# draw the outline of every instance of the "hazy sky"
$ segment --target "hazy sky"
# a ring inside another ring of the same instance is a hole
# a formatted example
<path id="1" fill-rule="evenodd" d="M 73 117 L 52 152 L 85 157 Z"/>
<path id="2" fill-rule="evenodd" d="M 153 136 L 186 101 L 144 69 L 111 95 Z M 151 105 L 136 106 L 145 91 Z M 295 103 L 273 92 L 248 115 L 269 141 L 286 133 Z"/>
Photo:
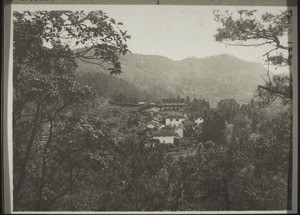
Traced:
<path id="1" fill-rule="evenodd" d="M 163 55 L 175 60 L 179 60 L 191 56 L 200 58 L 213 55 L 226 53 L 231 54 L 244 59 L 252 61 L 257 61 L 258 57 L 268 49 L 234 47 L 230 46 L 226 47 L 224 44 L 216 42 L 214 37 L 220 24 L 214 21 L 213 9 L 218 9 L 223 10 L 219 7 L 199 6 L 151 6 L 109 7 L 101 7 L 109 15 L 116 18 L 124 23 L 124 29 L 128 29 L 128 33 L 132 35 L 132 39 L 128 44 L 133 51 L 138 53 L 153 54 L 158 54 Z M 279 12 L 278 8 L 273 8 L 273 12 Z"/>
<path id="2" fill-rule="evenodd" d="M 128 41 L 129 48 L 133 53 L 156 55 L 162 55 L 170 58 L 174 60 L 180 60 L 189 57 L 203 58 L 214 55 L 223 54 L 230 54 L 247 61 L 262 62 L 261 56 L 268 51 L 271 47 L 239 47 L 227 46 L 221 43 L 216 42 L 214 37 L 220 24 L 214 21 L 213 10 L 217 9 L 221 11 L 229 10 L 236 11 L 240 9 L 256 9 L 260 12 L 266 11 L 277 13 L 281 10 L 285 10 L 287 7 L 263 7 L 209 6 L 196 6 L 188 5 L 184 6 L 178 5 L 174 6 L 158 5 L 66 5 L 47 5 L 47 8 L 43 7 L 37 9 L 82 10 L 102 10 L 117 21 L 124 22 L 123 29 L 128 31 L 128 35 L 132 35 L 132 39 Z M 21 5 L 23 6 L 15 9 L 23 9 L 35 10 L 35 6 Z"/>

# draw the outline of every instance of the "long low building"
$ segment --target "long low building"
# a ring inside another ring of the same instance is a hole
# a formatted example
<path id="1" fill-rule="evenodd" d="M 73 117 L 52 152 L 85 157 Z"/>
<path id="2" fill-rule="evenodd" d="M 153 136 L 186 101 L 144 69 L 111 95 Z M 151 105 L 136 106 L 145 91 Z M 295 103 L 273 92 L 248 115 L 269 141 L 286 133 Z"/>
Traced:
<path id="1" fill-rule="evenodd" d="M 185 99 L 181 99 L 179 98 L 177 99 L 164 99 L 163 98 L 162 103 L 160 107 L 161 110 L 184 110 L 187 106 L 185 102 Z"/>

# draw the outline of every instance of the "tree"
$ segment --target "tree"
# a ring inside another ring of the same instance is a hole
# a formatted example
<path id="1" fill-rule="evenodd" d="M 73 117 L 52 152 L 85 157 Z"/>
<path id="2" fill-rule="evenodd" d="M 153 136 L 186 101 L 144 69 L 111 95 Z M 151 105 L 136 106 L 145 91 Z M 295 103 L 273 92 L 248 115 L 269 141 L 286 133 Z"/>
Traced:
<path id="1" fill-rule="evenodd" d="M 217 108 L 218 112 L 221 114 L 228 123 L 232 123 L 234 118 L 238 112 L 239 110 L 239 104 L 233 99 L 223 99 L 218 103 Z"/>
<path id="2" fill-rule="evenodd" d="M 199 183 L 202 176 L 196 173 L 198 168 L 195 161 L 194 157 L 180 157 L 176 160 L 169 160 L 166 166 L 168 179 L 168 188 L 169 192 L 168 192 L 166 205 L 164 210 L 178 211 L 189 210 L 197 210 L 202 209 L 198 197 L 200 192 L 199 187 Z"/>
<path id="3" fill-rule="evenodd" d="M 141 116 L 137 113 L 134 115 L 129 116 L 129 119 L 127 121 L 127 127 L 129 128 L 133 127 L 137 127 L 139 124 Z"/>
<path id="4" fill-rule="evenodd" d="M 86 85 L 77 83 L 75 72 L 77 66 L 76 59 L 91 63 L 95 63 L 101 67 L 107 67 L 111 74 L 121 74 L 121 66 L 118 55 L 125 54 L 128 50 L 125 43 L 129 36 L 118 27 L 123 23 L 117 23 L 101 11 L 93 11 L 87 14 L 82 11 L 39 11 L 33 12 L 25 11 L 23 12 L 14 12 L 13 29 L 14 33 L 13 62 L 14 79 L 13 114 L 14 170 L 14 207 L 18 210 L 27 208 L 26 202 L 32 198 L 31 187 L 26 187 L 31 181 L 28 175 L 41 174 L 40 178 L 37 182 L 40 187 L 36 197 L 36 206 L 30 209 L 35 210 L 43 210 L 42 201 L 44 189 L 45 173 L 49 169 L 48 156 L 55 156 L 57 152 L 51 150 L 54 144 L 54 136 L 62 116 L 69 116 L 73 106 L 85 106 L 94 93 L 92 89 Z M 41 140 L 44 135 L 46 141 Z"/>
<path id="5" fill-rule="evenodd" d="M 14 74 L 14 116 L 13 120 L 14 142 L 14 155 L 18 156 L 20 160 L 14 163 L 14 194 L 15 206 L 18 207 L 20 197 L 26 179 L 28 171 L 28 164 L 35 159 L 33 151 L 38 147 L 44 147 L 44 153 L 47 153 L 56 121 L 62 114 L 66 114 L 69 107 L 76 105 L 84 105 L 89 97 L 93 96 L 93 91 L 90 87 L 83 85 L 79 85 L 74 79 L 74 64 L 67 59 L 62 62 L 56 59 L 48 60 L 47 70 L 42 70 L 34 67 L 32 68 L 25 67 L 21 69 Z M 46 145 L 39 144 L 43 135 L 49 136 Z M 46 162 L 43 158 L 43 163 Z M 25 125 L 27 128 L 23 129 Z M 55 65 L 53 64 L 55 60 Z"/>
<path id="6" fill-rule="evenodd" d="M 221 23 L 223 27 L 217 29 L 217 33 L 215 36 L 216 41 L 224 43 L 228 45 L 241 46 L 251 46 L 255 47 L 262 46 L 270 47 L 270 50 L 264 54 L 265 61 L 268 65 L 271 64 L 275 66 L 287 66 L 291 65 L 292 55 L 292 49 L 288 44 L 284 44 L 284 40 L 282 38 L 291 33 L 292 13 L 290 10 L 282 11 L 275 15 L 267 12 L 259 15 L 256 10 L 240 10 L 234 14 L 227 11 L 223 14 L 218 11 L 214 11 L 216 21 Z M 280 98 L 285 103 L 289 103 L 292 98 L 292 79 L 291 75 L 282 75 L 284 76 L 276 75 L 270 78 L 269 69 L 268 67 L 267 78 L 265 81 L 265 85 L 259 85 L 257 94 L 260 99 L 261 97 L 261 105 L 265 106 L 273 103 L 276 99 Z"/>
<path id="7" fill-rule="evenodd" d="M 243 179 L 248 185 L 245 185 L 252 188 L 245 193 L 248 199 L 249 197 L 247 193 L 252 193 L 252 201 L 257 209 L 270 209 L 274 210 L 291 209 L 291 184 L 292 164 L 291 166 L 292 158 L 291 154 L 292 150 L 291 131 L 291 117 L 289 113 L 285 113 L 272 120 L 268 130 L 264 133 L 256 140 L 247 144 L 251 147 L 247 150 L 250 152 L 249 157 L 250 162 L 252 163 L 253 169 L 251 176 L 252 183 L 246 182 L 246 178 Z"/>
<path id="8" fill-rule="evenodd" d="M 191 110 L 196 111 L 200 114 L 203 115 L 208 111 L 210 110 L 210 106 L 209 102 L 203 99 L 199 99 L 195 98 L 190 102 L 189 103 L 190 105 L 189 106 Z M 188 99 L 189 102 L 189 97 L 187 97 Z"/>
<path id="9" fill-rule="evenodd" d="M 228 45 L 248 46 L 252 46 L 256 47 L 261 46 L 268 46 L 270 47 L 269 51 L 264 54 L 265 60 L 268 65 L 267 79 L 265 80 L 265 85 L 258 85 L 257 96 L 260 98 L 259 105 L 263 107 L 269 106 L 276 101 L 281 101 L 284 106 L 287 106 L 288 111 L 284 114 L 290 114 L 292 97 L 292 74 L 284 75 L 276 75 L 270 77 L 269 65 L 278 66 L 290 66 L 292 62 L 292 48 L 289 44 L 289 42 L 284 42 L 283 38 L 292 32 L 291 26 L 293 17 L 292 11 L 290 10 L 281 11 L 277 14 L 271 14 L 267 12 L 257 16 L 257 11 L 253 10 L 239 10 L 238 14 L 228 13 L 228 11 L 221 15 L 218 11 L 215 11 L 215 20 L 223 24 L 223 27 L 217 29 L 217 33 L 215 36 L 216 41 L 222 42 L 231 41 Z M 287 160 L 289 167 L 287 189 L 288 193 L 287 202 L 288 202 L 287 209 L 291 208 L 292 161 L 292 139 L 285 139 L 285 144 L 289 146 L 288 154 L 289 156 Z M 277 140 L 267 138 L 266 141 L 271 143 Z M 289 128 L 291 128 L 292 124 L 289 124 Z"/>
<path id="10" fill-rule="evenodd" d="M 111 181 L 121 180 L 123 185 L 122 185 L 121 189 L 112 193 L 115 197 L 111 204 L 111 208 L 106 207 L 106 210 L 132 210 L 136 211 L 141 210 L 153 210 L 154 207 L 157 210 L 163 210 L 164 201 L 166 200 L 166 193 L 167 187 L 165 183 L 166 179 L 165 178 L 163 169 L 167 158 L 166 153 L 166 147 L 163 145 L 159 145 L 155 147 L 142 147 L 145 145 L 143 131 L 139 131 L 137 132 L 129 132 L 124 139 L 119 145 L 117 149 L 117 157 L 113 158 L 118 161 L 119 165 L 116 175 Z"/>
<path id="11" fill-rule="evenodd" d="M 204 120 L 202 134 L 203 141 L 205 142 L 210 140 L 214 142 L 220 142 L 224 136 L 224 131 L 225 133 L 226 126 L 225 122 L 224 117 L 214 110 L 211 110 L 207 117 Z"/>
<path id="12" fill-rule="evenodd" d="M 253 132 L 257 132 L 257 127 L 259 123 L 259 121 L 263 119 L 262 115 L 257 108 L 257 105 L 253 99 L 247 104 L 242 104 L 240 108 L 240 112 L 241 114 L 245 114 L 251 121 L 251 131 Z"/>
<path id="13" fill-rule="evenodd" d="M 237 174 L 241 168 L 246 165 L 247 159 L 244 159 L 243 151 L 239 145 L 235 144 L 228 144 L 224 143 L 220 144 L 211 142 L 209 147 L 204 144 L 199 146 L 197 152 L 195 156 L 195 160 L 197 163 L 197 174 L 201 175 L 200 179 L 199 188 L 202 194 L 200 199 L 205 210 L 236 210 L 235 203 L 237 199 L 235 198 L 236 194 L 233 190 L 233 187 L 235 187 L 234 180 L 239 180 Z"/>
<path id="14" fill-rule="evenodd" d="M 189 108 L 190 108 L 191 100 L 189 96 L 187 96 L 185 100 L 185 101 Z"/>
<path id="15" fill-rule="evenodd" d="M 82 11 L 39 11 L 33 12 L 26 11 L 22 12 L 14 12 L 14 65 L 20 65 L 29 64 L 35 62 L 44 62 L 50 58 L 62 58 L 67 57 L 81 60 L 85 62 L 87 61 L 102 66 L 105 64 L 111 65 L 109 69 L 113 75 L 121 73 L 121 64 L 119 61 L 119 55 L 128 53 L 126 42 L 131 36 L 127 35 L 127 31 L 123 31 L 118 27 L 123 24 L 120 22 L 116 23 L 115 19 L 109 18 L 103 11 L 92 11 L 86 14 Z M 49 53 L 49 48 L 56 46 L 60 44 L 65 48 L 55 52 Z"/>
<path id="16" fill-rule="evenodd" d="M 237 114 L 235 118 L 234 119 L 233 123 L 234 127 L 233 130 L 233 135 L 234 139 L 243 144 L 247 143 L 247 141 L 251 132 L 251 128 L 250 127 L 251 123 L 249 118 L 246 115 L 242 114 Z"/>
<path id="17" fill-rule="evenodd" d="M 115 154 L 114 150 L 115 146 L 114 138 L 110 129 L 107 125 L 101 118 L 91 115 L 78 118 L 76 117 L 68 117 L 64 120 L 57 120 L 51 139 L 51 146 L 49 139 L 47 140 L 48 146 L 46 154 L 44 154 L 44 149 L 42 149 L 41 154 L 46 160 L 42 162 L 41 175 L 30 174 L 31 178 L 37 177 L 37 199 L 35 202 L 35 210 L 53 210 L 65 206 L 59 201 L 65 201 L 71 193 L 78 193 L 77 184 L 79 183 L 82 187 L 88 188 L 87 183 L 85 183 L 86 179 L 95 175 L 102 178 L 103 182 L 106 176 L 110 174 L 110 170 L 114 164 L 113 158 Z"/>

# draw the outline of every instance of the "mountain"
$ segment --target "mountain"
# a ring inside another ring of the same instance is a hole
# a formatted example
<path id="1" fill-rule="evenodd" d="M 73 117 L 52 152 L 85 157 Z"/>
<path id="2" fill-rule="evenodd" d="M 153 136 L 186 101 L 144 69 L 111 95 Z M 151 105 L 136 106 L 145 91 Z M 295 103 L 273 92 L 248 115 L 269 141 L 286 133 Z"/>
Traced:
<path id="1" fill-rule="evenodd" d="M 172 96 L 176 97 L 179 96 L 183 97 L 190 96 L 191 98 L 195 97 L 205 99 L 209 101 L 212 106 L 216 105 L 218 101 L 224 98 L 233 98 L 241 103 L 245 103 L 251 100 L 258 84 L 263 84 L 262 75 L 266 74 L 266 70 L 263 66 L 256 63 L 244 61 L 233 56 L 224 54 L 205 58 L 188 58 L 178 61 L 174 61 L 166 57 L 154 55 L 146 55 L 129 53 L 121 57 L 124 72 L 118 77 L 134 88 L 142 94 L 149 93 L 145 98 L 155 98 L 158 100 Z M 109 73 L 96 65 L 79 62 L 79 71 L 92 72 Z"/>
<path id="2" fill-rule="evenodd" d="M 80 83 L 87 84 L 93 87 L 96 92 L 98 96 L 112 99 L 113 100 L 117 100 L 121 102 L 132 102 L 136 103 L 137 101 L 146 100 L 155 100 L 155 97 L 146 91 L 140 89 L 136 86 L 120 78 L 120 76 L 115 76 L 107 74 L 103 71 L 95 71 L 89 68 L 88 68 L 82 72 L 84 70 L 79 70 L 77 78 Z M 82 65 L 88 67 L 91 65 Z"/>

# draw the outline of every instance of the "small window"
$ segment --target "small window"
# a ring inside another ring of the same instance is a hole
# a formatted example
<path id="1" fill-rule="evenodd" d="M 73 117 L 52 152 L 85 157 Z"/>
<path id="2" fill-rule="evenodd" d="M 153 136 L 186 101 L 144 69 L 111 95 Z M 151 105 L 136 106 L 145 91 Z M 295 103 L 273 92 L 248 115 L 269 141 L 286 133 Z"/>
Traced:
<path id="1" fill-rule="evenodd" d="M 176 121 L 179 121 L 179 119 L 176 119 Z"/>
<path id="2" fill-rule="evenodd" d="M 173 119 L 170 119 L 171 122 Z"/>

